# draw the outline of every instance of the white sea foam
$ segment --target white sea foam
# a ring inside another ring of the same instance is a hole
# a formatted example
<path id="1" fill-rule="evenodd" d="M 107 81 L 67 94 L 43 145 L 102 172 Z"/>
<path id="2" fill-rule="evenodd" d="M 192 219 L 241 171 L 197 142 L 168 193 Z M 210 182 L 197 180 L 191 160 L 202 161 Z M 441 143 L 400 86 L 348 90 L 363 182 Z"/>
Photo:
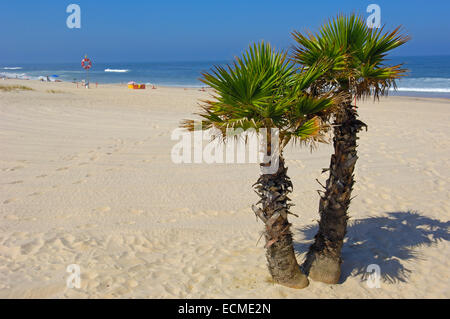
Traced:
<path id="1" fill-rule="evenodd" d="M 110 68 L 103 70 L 106 72 L 110 72 L 125 73 L 130 71 L 127 69 L 108 69 Z"/>
<path id="2" fill-rule="evenodd" d="M 439 93 L 450 93 L 450 88 L 412 88 L 400 87 L 396 89 L 400 92 L 402 91 L 405 92 L 420 92 Z"/>
<path id="3" fill-rule="evenodd" d="M 4 70 L 17 70 L 24 69 L 22 67 L 3 67 Z"/>
<path id="4" fill-rule="evenodd" d="M 12 78 L 25 79 L 29 79 L 29 76 L 24 73 L 18 73 L 4 72 L 0 72 L 0 77 Z"/>
<path id="5" fill-rule="evenodd" d="M 436 77 L 435 78 L 431 77 L 420 77 L 416 78 L 410 77 L 406 77 L 398 81 L 398 87 L 397 91 L 402 92 L 418 92 L 441 93 L 450 93 L 450 78 Z"/>

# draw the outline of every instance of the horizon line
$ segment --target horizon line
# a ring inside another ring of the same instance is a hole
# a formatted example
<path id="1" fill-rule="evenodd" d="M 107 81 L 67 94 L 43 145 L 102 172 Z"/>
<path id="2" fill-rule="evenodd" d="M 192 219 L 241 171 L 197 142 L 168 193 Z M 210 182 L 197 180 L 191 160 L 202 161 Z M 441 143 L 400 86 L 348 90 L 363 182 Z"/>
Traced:
<path id="1" fill-rule="evenodd" d="M 188 63 L 197 62 L 221 62 L 233 60 L 236 56 L 226 59 L 219 59 L 183 60 L 150 60 L 145 61 L 145 60 L 126 61 L 120 60 L 99 60 L 101 61 L 96 63 L 185 63 L 190 62 Z M 55 62 L 56 61 L 36 61 L 30 62 L 24 61 L 2 62 L 0 58 L 0 64 L 7 64 L 22 63 L 26 64 L 41 63 L 55 64 L 62 63 L 79 63 L 72 60 L 72 61 L 63 60 Z M 424 57 L 445 57 L 450 56 L 450 52 L 446 54 L 422 55 L 391 55 L 390 58 L 402 58 L 419 57 L 417 58 Z M 81 56 L 80 62 L 82 58 Z"/>

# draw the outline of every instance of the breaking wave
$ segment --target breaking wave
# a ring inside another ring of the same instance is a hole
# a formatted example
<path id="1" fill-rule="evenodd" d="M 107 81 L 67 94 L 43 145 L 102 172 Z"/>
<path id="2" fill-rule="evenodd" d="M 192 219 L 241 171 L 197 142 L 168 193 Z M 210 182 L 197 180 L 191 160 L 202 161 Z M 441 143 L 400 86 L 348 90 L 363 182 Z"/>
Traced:
<path id="1" fill-rule="evenodd" d="M 127 69 L 108 69 L 110 68 L 103 70 L 106 72 L 110 72 L 125 73 L 130 71 Z"/>

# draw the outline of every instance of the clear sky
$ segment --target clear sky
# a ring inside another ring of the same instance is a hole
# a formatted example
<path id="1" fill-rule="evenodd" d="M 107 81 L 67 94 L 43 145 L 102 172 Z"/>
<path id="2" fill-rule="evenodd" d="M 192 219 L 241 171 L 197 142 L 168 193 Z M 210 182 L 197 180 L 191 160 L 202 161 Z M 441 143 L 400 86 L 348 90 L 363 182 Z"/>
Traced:
<path id="1" fill-rule="evenodd" d="M 279 48 L 286 49 L 291 45 L 290 31 L 307 29 L 314 30 L 328 18 L 340 13 L 356 12 L 368 17 L 366 9 L 372 2 L 381 6 L 381 22 L 389 27 L 401 25 L 412 38 L 410 43 L 396 51 L 394 55 L 450 55 L 450 1 L 446 0 L 307 0 L 256 0 L 185 0 L 135 1 L 97 0 L 27 0 L 0 0 L 0 62 L 65 62 L 78 61 L 85 52 L 99 61 L 112 62 L 218 60 L 228 59 L 238 54 L 253 41 L 266 40 Z M 73 2 L 81 7 L 81 29 L 69 29 L 66 25 L 66 7 Z"/>

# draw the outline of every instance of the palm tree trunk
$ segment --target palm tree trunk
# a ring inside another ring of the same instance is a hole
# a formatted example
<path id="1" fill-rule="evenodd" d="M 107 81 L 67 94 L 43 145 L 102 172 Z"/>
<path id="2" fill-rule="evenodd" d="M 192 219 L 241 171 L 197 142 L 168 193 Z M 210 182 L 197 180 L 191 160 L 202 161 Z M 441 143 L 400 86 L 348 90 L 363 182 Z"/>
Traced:
<path id="1" fill-rule="evenodd" d="M 292 234 L 289 229 L 291 225 L 288 220 L 289 209 L 292 205 L 287 195 L 292 191 L 292 184 L 287 174 L 287 169 L 284 164 L 284 159 L 280 155 L 278 170 L 275 174 L 263 174 L 254 185 L 256 192 L 261 199 L 257 204 L 261 204 L 263 208 L 259 208 L 253 205 L 253 209 L 255 213 L 265 224 L 265 229 L 264 233 L 266 242 L 266 256 L 268 264 L 268 268 L 274 282 L 293 288 L 301 289 L 309 285 L 307 277 L 301 271 L 296 259 L 293 246 Z"/>
<path id="2" fill-rule="evenodd" d="M 315 280 L 331 284 L 335 284 L 339 282 L 341 271 L 341 250 L 346 232 L 348 216 L 347 212 L 351 199 L 351 194 L 354 183 L 354 170 L 357 159 L 357 134 L 365 124 L 357 119 L 357 114 L 356 107 L 351 106 L 351 102 L 347 101 L 346 104 L 336 116 L 334 125 L 334 154 L 332 155 L 329 170 L 329 177 L 326 183 L 325 191 L 320 200 L 319 209 L 320 219 L 318 232 L 315 236 L 315 241 L 310 247 L 303 266 L 309 277 Z"/>

